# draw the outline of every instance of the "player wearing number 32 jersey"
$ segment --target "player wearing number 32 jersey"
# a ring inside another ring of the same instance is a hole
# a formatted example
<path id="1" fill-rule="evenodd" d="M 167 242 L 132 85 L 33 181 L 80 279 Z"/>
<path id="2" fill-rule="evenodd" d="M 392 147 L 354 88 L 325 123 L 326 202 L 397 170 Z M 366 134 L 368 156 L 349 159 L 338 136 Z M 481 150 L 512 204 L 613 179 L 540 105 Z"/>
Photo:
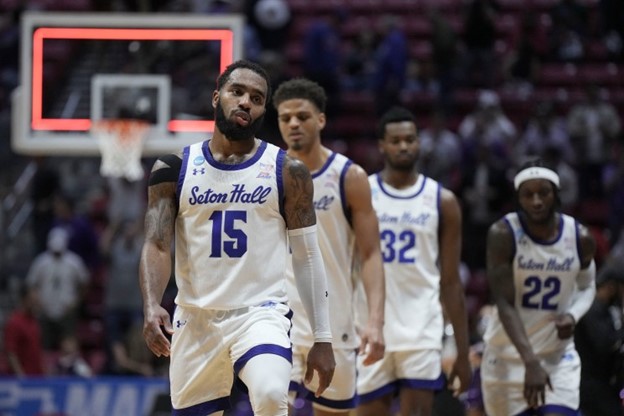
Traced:
<path id="1" fill-rule="evenodd" d="M 444 323 L 443 306 L 453 327 L 457 350 L 457 357 L 448 375 L 456 384 L 457 394 L 466 390 L 470 381 L 470 371 L 468 359 L 468 335 L 463 290 L 459 277 L 461 214 L 456 197 L 434 180 L 419 172 L 417 162 L 420 146 L 417 127 L 412 114 L 405 108 L 393 107 L 381 117 L 378 128 L 379 148 L 384 158 L 384 169 L 369 177 L 373 205 L 377 214 L 380 232 L 380 243 L 386 279 L 385 326 L 386 353 L 382 360 L 366 367 L 358 360 L 358 391 L 360 398 L 357 416 L 373 416 L 390 413 L 393 397 L 398 394 L 400 403 L 400 415 L 432 415 L 434 391 L 444 389 L 446 382 L 442 366 L 442 344 Z M 363 301 L 358 301 L 358 316 L 366 316 L 362 309 Z"/>

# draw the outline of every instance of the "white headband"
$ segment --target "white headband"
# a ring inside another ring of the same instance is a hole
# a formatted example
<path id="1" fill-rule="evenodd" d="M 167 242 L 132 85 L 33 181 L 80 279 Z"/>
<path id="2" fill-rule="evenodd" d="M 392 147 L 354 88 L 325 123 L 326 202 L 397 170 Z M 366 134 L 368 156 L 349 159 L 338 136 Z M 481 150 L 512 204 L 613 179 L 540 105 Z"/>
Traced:
<path id="1" fill-rule="evenodd" d="M 560 185 L 559 177 L 556 172 L 550 169 L 542 167 L 530 167 L 521 171 L 515 176 L 514 181 L 514 186 L 517 191 L 521 184 L 528 180 L 537 179 L 543 179 L 548 180 L 554 183 L 558 189 Z"/>

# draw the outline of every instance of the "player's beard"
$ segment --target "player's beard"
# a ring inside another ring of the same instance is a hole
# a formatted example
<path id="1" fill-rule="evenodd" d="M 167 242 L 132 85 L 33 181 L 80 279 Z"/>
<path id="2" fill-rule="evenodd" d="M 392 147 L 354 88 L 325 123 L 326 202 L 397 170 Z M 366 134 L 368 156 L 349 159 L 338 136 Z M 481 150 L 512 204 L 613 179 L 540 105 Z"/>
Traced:
<path id="1" fill-rule="evenodd" d="M 410 172 L 415 168 L 415 164 L 417 159 L 417 155 L 414 155 L 405 159 L 394 158 L 387 158 L 387 162 L 390 167 L 394 170 L 401 172 Z"/>
<path id="2" fill-rule="evenodd" d="M 227 119 L 222 108 L 220 101 L 217 104 L 215 111 L 215 123 L 220 132 L 223 133 L 226 138 L 232 141 L 241 141 L 250 139 L 255 137 L 256 134 L 262 126 L 264 115 L 260 116 L 254 121 L 250 123 L 246 126 L 242 126 L 234 122 Z"/>
<path id="3" fill-rule="evenodd" d="M 520 206 L 520 211 L 522 212 L 526 219 L 537 225 L 546 225 L 550 222 L 555 218 L 556 208 L 554 205 L 542 215 L 539 216 L 539 217 L 521 207 Z"/>

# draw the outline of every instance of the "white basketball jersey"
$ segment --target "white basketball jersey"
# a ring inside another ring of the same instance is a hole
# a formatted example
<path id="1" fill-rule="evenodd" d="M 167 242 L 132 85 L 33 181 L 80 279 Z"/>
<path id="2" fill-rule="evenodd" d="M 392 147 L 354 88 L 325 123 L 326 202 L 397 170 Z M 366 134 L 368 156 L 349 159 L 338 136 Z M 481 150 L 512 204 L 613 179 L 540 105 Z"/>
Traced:
<path id="1" fill-rule="evenodd" d="M 317 220 L 318 240 L 326 271 L 328 283 L 330 316 L 334 348 L 355 348 L 358 344 L 352 314 L 353 291 L 352 272 L 355 248 L 355 238 L 350 222 L 345 194 L 344 183 L 346 172 L 353 162 L 341 154 L 332 153 L 322 168 L 312 174 L 314 189 L 314 203 Z M 297 291 L 291 262 L 288 262 L 288 295 L 291 307 L 294 313 L 291 335 L 294 344 L 307 346 L 311 346 L 314 340 L 307 316 Z"/>
<path id="2" fill-rule="evenodd" d="M 180 177 L 178 183 L 179 210 L 176 222 L 175 253 L 175 271 L 178 290 L 176 302 L 181 305 L 201 308 L 226 310 L 261 304 L 268 301 L 282 302 L 286 300 L 285 277 L 284 272 L 288 251 L 286 226 L 282 213 L 283 194 L 282 171 L 285 152 L 273 145 L 262 141 L 254 156 L 240 164 L 225 164 L 213 159 L 207 141 L 185 147 Z"/>
<path id="3" fill-rule="evenodd" d="M 515 245 L 515 253 L 513 261 L 515 296 L 515 305 L 535 353 L 540 354 L 564 350 L 573 340 L 572 338 L 564 340 L 558 339 L 554 321 L 555 316 L 568 310 L 577 287 L 576 280 L 581 266 L 578 239 L 578 228 L 574 218 L 562 214 L 559 226 L 559 233 L 556 239 L 550 242 L 536 240 L 528 234 L 516 212 L 505 215 L 504 220 L 513 232 Z M 488 344 L 499 349 L 498 355 L 519 358 L 519 354 L 506 333 L 495 308 L 483 338 Z"/>
<path id="4" fill-rule="evenodd" d="M 421 174 L 414 185 L 405 189 L 396 189 L 383 182 L 379 173 L 369 176 L 372 193 L 372 201 L 379 220 L 381 249 L 383 259 L 386 284 L 385 321 L 384 334 L 387 351 L 396 351 L 418 349 L 442 349 L 443 324 L 442 311 L 440 300 L 440 273 L 438 264 L 439 252 L 440 195 L 441 189 L 439 183 Z"/>

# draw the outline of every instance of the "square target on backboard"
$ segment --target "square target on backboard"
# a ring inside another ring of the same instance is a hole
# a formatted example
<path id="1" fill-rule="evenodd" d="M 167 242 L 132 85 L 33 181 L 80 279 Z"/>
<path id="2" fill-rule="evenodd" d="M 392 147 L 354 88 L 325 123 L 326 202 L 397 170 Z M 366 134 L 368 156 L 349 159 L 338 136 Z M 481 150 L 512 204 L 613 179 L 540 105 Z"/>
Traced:
<path id="1" fill-rule="evenodd" d="M 175 14 L 71 13 L 27 12 L 22 16 L 20 85 L 12 96 L 12 146 L 16 152 L 26 154 L 56 154 L 97 155 L 99 151 L 91 130 L 94 121 L 101 119 L 133 118 L 148 121 L 152 127 L 144 146 L 144 154 L 157 154 L 174 150 L 210 135 L 215 127 L 211 99 L 218 74 L 229 64 L 242 57 L 244 17 L 237 15 L 213 15 L 203 16 Z"/>

